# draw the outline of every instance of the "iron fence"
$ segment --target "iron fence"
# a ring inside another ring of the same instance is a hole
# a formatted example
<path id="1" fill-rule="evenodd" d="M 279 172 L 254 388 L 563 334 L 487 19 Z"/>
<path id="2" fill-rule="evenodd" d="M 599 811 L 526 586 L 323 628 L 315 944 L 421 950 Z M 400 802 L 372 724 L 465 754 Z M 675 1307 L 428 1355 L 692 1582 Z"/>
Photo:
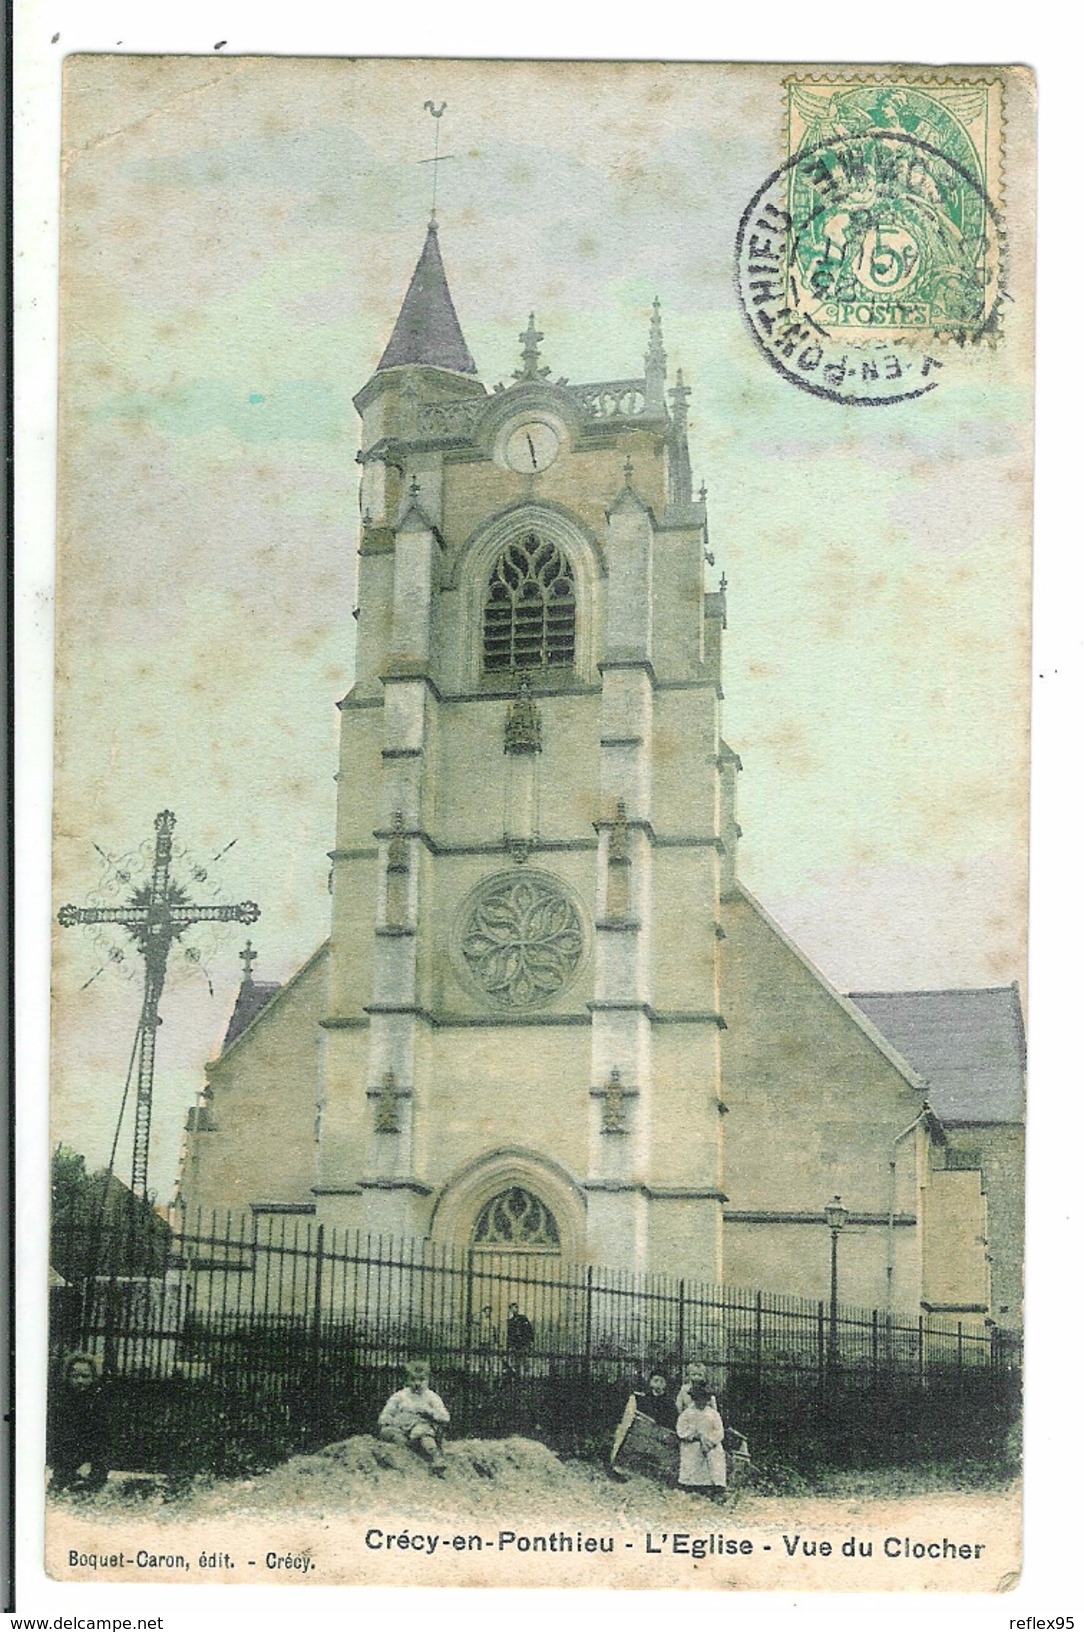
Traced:
<path id="1" fill-rule="evenodd" d="M 795 1464 L 869 1464 L 964 1456 L 996 1460 L 1019 1405 L 1019 1341 L 998 1329 L 918 1316 L 911 1320 L 840 1303 L 832 1313 L 825 1302 L 573 1262 L 547 1252 L 461 1251 L 445 1244 L 329 1229 L 308 1216 L 203 1215 L 173 1235 L 164 1264 L 146 1274 L 147 1252 L 129 1224 L 127 1238 L 104 1241 L 79 1278 L 53 1292 L 53 1363 L 73 1350 L 91 1351 L 100 1360 L 112 1403 L 116 1466 L 235 1471 L 375 1427 L 377 1413 L 411 1358 L 426 1356 L 459 1434 L 537 1433 L 559 1448 L 603 1447 L 631 1387 L 652 1368 L 676 1378 L 693 1359 L 704 1362 L 713 1386 L 760 1453 Z M 88 1221 L 72 1216 L 71 1230 L 87 1230 Z"/>

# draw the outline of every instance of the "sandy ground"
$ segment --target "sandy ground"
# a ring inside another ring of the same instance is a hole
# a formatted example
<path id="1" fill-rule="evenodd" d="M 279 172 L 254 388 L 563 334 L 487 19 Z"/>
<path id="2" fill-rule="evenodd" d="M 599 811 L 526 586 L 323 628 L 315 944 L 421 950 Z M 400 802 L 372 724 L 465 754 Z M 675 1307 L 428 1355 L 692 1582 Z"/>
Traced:
<path id="1" fill-rule="evenodd" d="M 447 1445 L 447 1475 L 438 1480 L 408 1451 L 360 1435 L 252 1478 L 201 1483 L 176 1500 L 158 1484 L 115 1477 L 99 1496 L 48 1499 L 46 1567 L 57 1579 L 316 1584 L 500 1585 L 694 1587 L 786 1590 L 1007 1590 L 1020 1568 L 1020 1487 L 1002 1491 L 949 1491 L 899 1497 L 770 1496 L 735 1490 L 724 1502 L 664 1488 L 638 1476 L 616 1485 L 601 1468 L 559 1460 L 546 1446 L 528 1439 L 464 1440 Z"/>

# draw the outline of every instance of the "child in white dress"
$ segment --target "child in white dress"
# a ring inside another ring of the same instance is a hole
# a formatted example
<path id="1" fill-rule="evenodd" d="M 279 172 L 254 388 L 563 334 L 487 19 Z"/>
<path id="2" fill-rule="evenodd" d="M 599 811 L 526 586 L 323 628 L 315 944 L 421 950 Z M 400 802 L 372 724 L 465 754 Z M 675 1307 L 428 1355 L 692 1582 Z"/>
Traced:
<path id="1" fill-rule="evenodd" d="M 706 1383 L 698 1378 L 688 1384 L 689 1403 L 678 1418 L 676 1430 L 680 1443 L 679 1487 L 692 1490 L 725 1490 L 727 1477 L 723 1422 L 713 1403 Z"/>

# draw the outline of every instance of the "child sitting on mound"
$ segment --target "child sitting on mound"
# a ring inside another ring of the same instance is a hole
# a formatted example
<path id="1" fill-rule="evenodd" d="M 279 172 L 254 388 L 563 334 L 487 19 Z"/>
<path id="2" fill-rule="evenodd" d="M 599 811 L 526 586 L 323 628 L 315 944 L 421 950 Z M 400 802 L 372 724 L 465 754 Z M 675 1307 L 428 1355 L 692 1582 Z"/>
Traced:
<path id="1" fill-rule="evenodd" d="M 441 1446 L 443 1428 L 450 1423 L 450 1416 L 440 1396 L 429 1388 L 429 1368 L 425 1362 L 412 1362 L 406 1366 L 406 1385 L 389 1398 L 378 1418 L 379 1437 L 385 1441 L 405 1446 L 422 1457 L 435 1475 L 443 1475 L 446 1465 Z"/>

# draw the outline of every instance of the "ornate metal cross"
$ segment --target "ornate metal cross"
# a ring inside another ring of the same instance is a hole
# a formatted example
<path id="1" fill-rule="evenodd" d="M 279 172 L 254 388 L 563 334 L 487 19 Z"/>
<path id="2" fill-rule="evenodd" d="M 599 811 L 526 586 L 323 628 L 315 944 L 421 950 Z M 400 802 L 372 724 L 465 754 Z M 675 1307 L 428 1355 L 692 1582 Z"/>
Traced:
<path id="1" fill-rule="evenodd" d="M 139 1025 L 137 1087 L 132 1172 L 132 1191 L 145 1200 L 147 1193 L 147 1174 L 157 1027 L 160 1023 L 159 1004 L 164 985 L 167 963 L 172 944 L 196 923 L 230 921 L 252 924 L 260 917 L 256 903 L 200 906 L 191 902 L 185 889 L 170 878 L 175 815 L 166 809 L 155 818 L 155 852 L 150 882 L 135 889 L 129 902 L 116 907 L 80 908 L 68 903 L 58 912 L 58 921 L 64 928 L 79 924 L 117 923 L 129 933 L 145 963 L 144 993 Z"/>

